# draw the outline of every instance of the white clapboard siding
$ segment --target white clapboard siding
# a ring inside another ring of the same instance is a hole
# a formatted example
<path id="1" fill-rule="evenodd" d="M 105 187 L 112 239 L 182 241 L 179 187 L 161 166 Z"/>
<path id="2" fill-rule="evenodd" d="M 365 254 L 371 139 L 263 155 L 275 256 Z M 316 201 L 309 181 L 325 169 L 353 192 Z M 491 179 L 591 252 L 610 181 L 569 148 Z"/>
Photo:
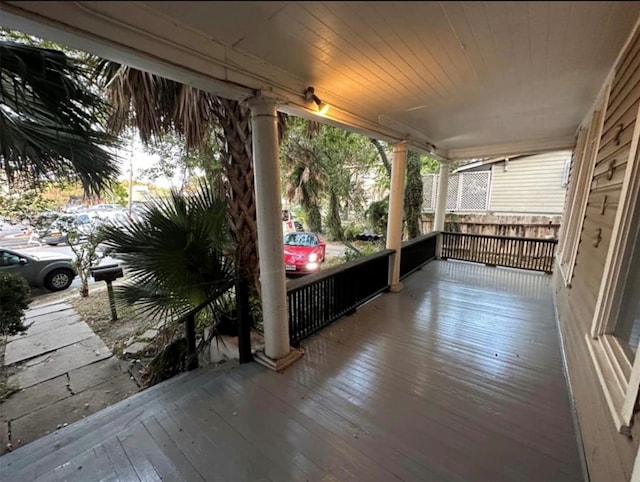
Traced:
<path id="1" fill-rule="evenodd" d="M 523 157 L 509 161 L 507 170 L 504 163 L 497 163 L 492 168 L 492 182 L 489 206 L 489 210 L 495 212 L 561 214 L 563 210 L 566 188 L 563 184 L 563 175 L 565 171 L 565 161 L 571 157 L 571 151 L 559 151 L 555 152 Z"/>

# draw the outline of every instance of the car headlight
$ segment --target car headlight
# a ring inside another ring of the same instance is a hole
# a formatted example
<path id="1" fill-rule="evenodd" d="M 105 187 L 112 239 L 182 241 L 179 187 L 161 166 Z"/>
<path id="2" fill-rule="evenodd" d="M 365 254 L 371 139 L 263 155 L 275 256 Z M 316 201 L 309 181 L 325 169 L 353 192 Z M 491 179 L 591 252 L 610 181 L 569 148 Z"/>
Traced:
<path id="1" fill-rule="evenodd" d="M 316 253 L 311 253 L 308 258 L 308 262 L 313 263 L 317 261 L 318 257 Z"/>

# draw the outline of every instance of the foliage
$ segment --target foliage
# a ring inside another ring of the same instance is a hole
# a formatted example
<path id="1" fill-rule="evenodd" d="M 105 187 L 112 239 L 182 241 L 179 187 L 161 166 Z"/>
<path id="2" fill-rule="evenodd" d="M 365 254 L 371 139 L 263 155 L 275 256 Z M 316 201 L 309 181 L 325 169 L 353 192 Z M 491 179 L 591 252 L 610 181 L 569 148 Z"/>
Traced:
<path id="1" fill-rule="evenodd" d="M 118 174 L 117 164 L 109 149 L 117 144 L 117 139 L 106 133 L 99 127 L 107 107 L 100 97 L 91 90 L 86 67 L 59 50 L 45 49 L 4 40 L 0 40 L 0 150 L 1 166 L 9 182 L 26 179 L 32 184 L 37 184 L 46 179 L 58 178 L 79 179 L 86 192 L 99 192 Z"/>
<path id="2" fill-rule="evenodd" d="M 390 179 L 391 175 L 391 164 L 388 158 L 387 152 L 389 147 L 384 145 L 382 141 L 372 138 L 370 140 L 376 149 L 379 155 L 381 161 L 383 165 L 388 179 Z"/>
<path id="3" fill-rule="evenodd" d="M 356 244 L 347 243 L 347 248 L 343 256 L 344 262 L 347 262 L 366 256 L 376 253 L 380 251 L 385 248 L 384 242 L 380 241 L 376 242 L 370 243 L 356 245 Z"/>
<path id="4" fill-rule="evenodd" d="M 385 199 L 372 202 L 366 212 L 366 218 L 368 223 L 376 233 L 386 233 L 388 216 L 389 201 L 388 196 Z"/>
<path id="5" fill-rule="evenodd" d="M 373 176 L 380 167 L 376 162 L 378 158 L 375 146 L 367 137 L 330 126 L 307 121 L 303 119 L 290 118 L 287 135 L 281 147 L 283 186 L 283 194 L 289 201 L 299 204 L 305 212 L 305 217 L 311 231 L 321 231 L 321 207 L 327 210 L 327 223 L 331 238 L 338 239 L 342 237 L 342 219 L 351 215 L 362 216 L 364 212 L 367 194 L 363 186 L 366 175 Z"/>
<path id="6" fill-rule="evenodd" d="M 75 256 L 74 263 L 77 270 L 81 283 L 80 293 L 83 298 L 89 296 L 89 287 L 88 282 L 91 275 L 90 268 L 98 263 L 100 257 L 98 252 L 98 248 L 103 239 L 103 231 L 102 227 L 93 222 L 86 229 L 80 232 L 77 225 L 73 226 L 67 233 L 67 242 Z"/>
<path id="7" fill-rule="evenodd" d="M 422 175 L 431 174 L 435 174 L 439 173 L 440 167 L 440 162 L 436 159 L 429 156 L 421 156 L 421 167 L 420 171 Z"/>
<path id="8" fill-rule="evenodd" d="M 153 317 L 175 319 L 182 317 L 190 310 L 216 295 L 227 291 L 235 276 L 230 233 L 226 216 L 225 201 L 209 184 L 201 183 L 197 191 L 187 197 L 172 189 L 170 198 L 153 200 L 143 213 L 140 221 L 133 221 L 123 227 L 107 226 L 105 230 L 105 245 L 108 251 L 120 259 L 126 267 L 129 279 L 117 289 L 118 299 L 128 304 L 136 304 L 141 311 Z"/>
<path id="9" fill-rule="evenodd" d="M 141 171 L 142 176 L 152 181 L 162 178 L 174 179 L 178 176 L 181 180 L 179 190 L 184 191 L 189 189 L 191 180 L 205 174 L 209 181 L 213 181 L 221 169 L 220 156 L 222 149 L 219 138 L 215 136 L 210 136 L 208 142 L 196 148 L 188 148 L 185 138 L 176 132 L 169 132 L 144 147 L 146 151 L 157 156 L 159 160 L 152 166 Z"/>
<path id="10" fill-rule="evenodd" d="M 299 204 L 310 231 L 315 232 L 322 232 L 322 220 L 320 208 L 321 195 L 327 180 L 323 167 L 318 160 L 314 142 L 321 125 L 295 117 L 290 119 L 287 134 L 281 146 L 282 172 L 284 195 L 289 201 Z"/>
<path id="11" fill-rule="evenodd" d="M 126 205 L 129 199 L 128 181 L 120 181 L 113 183 L 103 197 L 110 202 L 115 204 Z"/>
<path id="12" fill-rule="evenodd" d="M 251 126 L 249 107 L 239 102 L 215 96 L 208 92 L 109 61 L 101 60 L 95 64 L 94 75 L 107 90 L 109 101 L 114 108 L 108 122 L 111 131 L 119 133 L 129 126 L 136 127 L 144 144 L 149 145 L 171 133 L 176 133 L 185 140 L 187 149 L 210 149 L 222 165 L 224 177 L 215 176 L 215 183 L 205 167 L 210 183 L 223 184 L 225 191 L 231 230 L 235 241 L 237 263 L 249 276 L 253 293 L 260 294 L 255 195 L 253 168 Z M 285 116 L 279 113 L 279 126 L 284 127 Z M 219 153 L 215 146 L 219 140 Z"/>
<path id="13" fill-rule="evenodd" d="M 14 335 L 25 331 L 29 328 L 24 323 L 24 310 L 26 310 L 31 300 L 31 291 L 25 279 L 21 276 L 3 271 L 0 271 L 0 335 Z"/>
<path id="14" fill-rule="evenodd" d="M 149 387 L 172 377 L 187 369 L 188 367 L 189 358 L 186 339 L 183 337 L 175 340 L 163 348 L 152 360 L 146 370 L 144 375 L 145 381 Z"/>
<path id="15" fill-rule="evenodd" d="M 421 157 L 417 152 L 409 150 L 407 157 L 407 162 L 406 183 L 404 197 L 404 216 L 409 240 L 421 235 L 421 226 L 423 195 L 423 185 L 421 173 Z"/>
<path id="16" fill-rule="evenodd" d="M 342 241 L 344 238 L 344 234 L 340 218 L 338 196 L 335 189 L 332 186 L 329 190 L 329 208 L 327 218 L 327 223 L 329 234 L 328 240 L 332 241 Z"/>
<path id="17" fill-rule="evenodd" d="M 9 193 L 5 195 L 0 195 L 0 216 L 15 221 L 27 221 L 32 225 L 38 216 L 43 212 L 55 208 L 53 201 L 44 198 L 40 190 L 36 189 L 28 189 Z"/>
<path id="18" fill-rule="evenodd" d="M 357 223 L 351 223 L 345 227 L 344 232 L 344 241 L 351 242 L 356 240 L 356 236 L 361 233 L 365 231 L 366 227 L 361 224 Z"/>

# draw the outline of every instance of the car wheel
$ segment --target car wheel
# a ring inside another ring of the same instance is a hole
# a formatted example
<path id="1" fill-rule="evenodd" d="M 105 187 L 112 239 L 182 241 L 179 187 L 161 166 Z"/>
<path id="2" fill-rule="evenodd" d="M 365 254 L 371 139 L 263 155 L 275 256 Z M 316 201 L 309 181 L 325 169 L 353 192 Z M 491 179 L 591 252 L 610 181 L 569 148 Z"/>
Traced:
<path id="1" fill-rule="evenodd" d="M 74 273 L 68 269 L 60 268 L 54 270 L 47 274 L 44 282 L 44 286 L 51 291 L 61 291 L 66 289 L 72 284 L 74 277 Z"/>
<path id="2" fill-rule="evenodd" d="M 56 246 L 60 243 L 54 242 L 47 242 L 46 244 L 50 246 Z"/>

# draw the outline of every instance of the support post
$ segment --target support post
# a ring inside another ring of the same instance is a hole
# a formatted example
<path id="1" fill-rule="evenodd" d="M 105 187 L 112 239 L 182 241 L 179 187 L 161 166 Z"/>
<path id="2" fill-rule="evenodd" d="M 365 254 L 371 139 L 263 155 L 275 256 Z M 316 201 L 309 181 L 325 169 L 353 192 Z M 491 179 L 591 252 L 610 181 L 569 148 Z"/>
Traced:
<path id="1" fill-rule="evenodd" d="M 256 360 L 272 369 L 278 370 L 282 369 L 299 357 L 300 353 L 290 348 L 283 242 L 279 155 L 279 149 L 276 100 L 266 97 L 258 96 L 250 100 L 255 181 L 257 229 L 265 347 L 264 353 L 256 353 Z"/>
<path id="2" fill-rule="evenodd" d="M 433 231 L 443 231 L 444 227 L 446 211 L 447 198 L 449 174 L 449 163 L 441 162 L 439 175 L 438 192 L 435 217 L 433 225 Z"/>
<path id="3" fill-rule="evenodd" d="M 239 361 L 242 364 L 252 361 L 251 347 L 250 328 L 249 297 L 249 292 L 246 277 L 240 276 L 236 282 L 236 297 L 237 313 L 238 333 Z"/>
<path id="4" fill-rule="evenodd" d="M 395 250 L 395 252 L 390 258 L 389 283 L 391 292 L 397 292 L 402 289 L 402 285 L 399 280 L 400 274 L 400 267 L 402 232 L 403 206 L 404 198 L 404 190 L 407 156 L 407 148 L 406 141 L 393 145 L 393 155 L 391 175 L 391 185 L 389 201 L 389 211 L 387 227 L 386 248 Z"/>
<path id="5" fill-rule="evenodd" d="M 185 333 L 187 344 L 187 351 L 188 355 L 187 368 L 189 370 L 197 369 L 199 364 L 198 359 L 196 342 L 195 319 L 195 314 L 190 314 L 185 321 Z"/>
<path id="6" fill-rule="evenodd" d="M 112 321 L 117 321 L 118 318 L 116 309 L 115 300 L 113 289 L 111 281 L 107 280 L 106 282 L 111 313 L 112 317 Z"/>

